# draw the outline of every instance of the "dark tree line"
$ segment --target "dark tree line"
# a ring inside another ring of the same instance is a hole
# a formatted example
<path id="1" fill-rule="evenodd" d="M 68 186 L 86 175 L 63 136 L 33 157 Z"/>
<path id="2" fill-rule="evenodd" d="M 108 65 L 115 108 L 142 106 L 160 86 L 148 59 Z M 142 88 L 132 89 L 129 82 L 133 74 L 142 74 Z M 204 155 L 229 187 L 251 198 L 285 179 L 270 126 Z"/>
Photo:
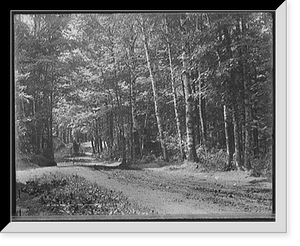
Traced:
<path id="1" fill-rule="evenodd" d="M 273 116 L 273 17 L 271 13 L 247 12 L 217 13 L 211 12 L 183 13 L 86 14 L 35 14 L 14 16 L 14 61 L 16 93 L 16 117 L 17 141 L 20 152 L 42 154 L 47 158 L 54 159 L 53 138 L 58 138 L 67 143 L 74 140 L 78 142 L 91 141 L 94 153 L 112 158 L 121 158 L 124 164 L 137 161 L 144 156 L 153 154 L 167 161 L 186 159 L 191 162 L 201 162 L 209 155 L 222 151 L 226 152 L 226 161 L 224 170 L 253 168 L 253 161 L 270 155 L 272 150 Z"/>

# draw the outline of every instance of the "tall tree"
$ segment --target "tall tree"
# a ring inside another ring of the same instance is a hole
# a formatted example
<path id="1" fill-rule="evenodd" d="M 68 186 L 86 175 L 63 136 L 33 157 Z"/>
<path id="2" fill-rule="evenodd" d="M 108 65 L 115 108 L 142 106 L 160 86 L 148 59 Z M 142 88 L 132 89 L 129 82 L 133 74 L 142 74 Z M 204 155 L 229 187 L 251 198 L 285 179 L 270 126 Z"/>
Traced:
<path id="1" fill-rule="evenodd" d="M 172 93 L 173 97 L 174 109 L 176 123 L 178 138 L 179 136 L 179 143 L 180 151 L 182 159 L 185 159 L 185 153 L 183 143 L 183 139 L 181 131 L 181 125 L 179 117 L 179 112 L 177 102 L 177 96 L 175 84 L 175 78 L 173 64 L 172 60 L 171 43 L 169 39 L 169 35 L 170 35 L 167 21 L 167 17 L 165 17 L 165 24 L 167 48 L 168 52 L 169 65 L 171 80 Z"/>
<path id="2" fill-rule="evenodd" d="M 190 46 L 189 33 L 190 35 L 189 26 L 189 20 L 186 16 L 182 15 L 180 19 L 183 37 L 182 46 L 182 61 L 183 73 L 182 77 L 183 77 L 184 88 L 185 100 L 186 122 L 186 134 L 187 156 L 187 160 L 193 162 L 197 162 L 198 160 L 196 152 L 195 143 L 195 137 L 194 139 L 195 133 L 194 124 L 193 109 L 194 103 L 191 86 L 190 71 L 190 66 L 189 62 L 190 56 Z"/>
<path id="3" fill-rule="evenodd" d="M 154 103 L 155 109 L 155 113 L 159 134 L 159 138 L 163 154 L 163 157 L 165 161 L 169 161 L 169 159 L 166 145 L 164 137 L 164 132 L 163 132 L 161 116 L 159 108 L 158 96 L 157 93 L 156 82 L 153 75 L 153 70 L 150 58 L 149 51 L 148 40 L 145 19 L 142 14 L 141 16 L 141 25 L 143 36 L 144 47 L 146 56 L 147 64 L 149 72 L 152 88 Z"/>
<path id="4" fill-rule="evenodd" d="M 40 14 L 15 16 L 15 31 L 16 127 L 18 134 L 18 145 L 22 153 L 42 154 L 53 160 L 54 145 L 52 138 L 57 137 L 70 144 L 74 138 L 79 141 L 92 140 L 95 155 L 126 160 L 132 159 L 136 161 L 144 155 L 151 154 L 162 155 L 165 160 L 186 156 L 190 162 L 197 161 L 197 153 L 202 153 L 203 146 L 206 154 L 200 158 L 212 157 L 220 150 L 228 151 L 226 169 L 244 167 L 249 169 L 255 166 L 254 158 L 265 158 L 271 152 L 273 128 L 272 27 L 272 15 L 268 13 L 182 13 L 146 14 L 135 13 L 127 14 Z"/>

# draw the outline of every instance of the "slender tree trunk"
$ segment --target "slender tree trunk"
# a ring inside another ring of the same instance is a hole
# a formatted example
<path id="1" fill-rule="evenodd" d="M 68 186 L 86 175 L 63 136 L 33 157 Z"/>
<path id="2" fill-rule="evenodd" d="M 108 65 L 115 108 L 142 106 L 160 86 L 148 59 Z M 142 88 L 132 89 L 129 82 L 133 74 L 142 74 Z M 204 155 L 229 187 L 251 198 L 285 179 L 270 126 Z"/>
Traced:
<path id="1" fill-rule="evenodd" d="M 241 168 L 241 163 L 240 146 L 240 133 L 239 120 L 237 115 L 237 111 L 236 104 L 233 111 L 232 120 L 233 118 L 234 135 L 235 151 L 234 156 L 235 166 L 239 171 Z"/>
<path id="2" fill-rule="evenodd" d="M 103 142 L 101 137 L 99 135 L 98 141 L 99 139 L 98 143 L 100 152 L 102 153 L 103 151 L 103 147 L 102 142 Z"/>
<path id="3" fill-rule="evenodd" d="M 154 101 L 155 112 L 157 123 L 159 134 L 159 138 L 163 154 L 163 157 L 165 161 L 169 161 L 169 159 L 167 151 L 166 144 L 164 140 L 164 135 L 162 125 L 160 112 L 158 106 L 158 98 L 156 85 L 153 74 L 152 67 L 149 54 L 149 50 L 147 36 L 145 30 L 144 23 L 142 23 L 143 34 L 144 40 L 144 46 L 147 62 L 147 64 L 150 76 L 152 88 L 153 95 Z"/>
<path id="4" fill-rule="evenodd" d="M 141 135 L 141 130 L 138 121 L 137 117 L 136 100 L 136 79 L 133 75 L 132 73 L 132 69 L 130 67 L 130 97 L 131 107 L 132 127 L 132 136 L 131 134 L 133 149 L 133 154 L 132 152 L 133 157 L 137 155 L 142 155 Z M 134 43 L 133 43 L 130 48 L 129 54 L 129 59 L 132 60 L 134 55 Z M 134 67 L 136 62 L 132 62 L 132 67 Z"/>
<path id="5" fill-rule="evenodd" d="M 92 137 L 91 140 L 91 142 L 93 154 L 96 154 L 95 144 L 94 143 L 94 139 L 93 138 L 95 137 Z"/>
<path id="6" fill-rule="evenodd" d="M 249 170 L 252 168 L 251 165 L 251 161 L 250 157 L 251 153 L 250 149 L 251 147 L 251 107 L 249 99 L 249 78 L 247 68 L 248 67 L 245 59 L 244 58 L 245 54 L 247 54 L 247 46 L 243 45 L 240 49 L 240 54 L 242 62 L 241 67 L 242 71 L 242 75 L 244 94 L 244 129 L 245 133 L 244 142 L 244 167 Z M 243 16 L 240 20 L 239 29 L 240 33 L 244 36 L 246 31 L 246 25 Z"/>
<path id="7" fill-rule="evenodd" d="M 150 102 L 149 101 L 145 102 L 147 103 L 146 110 L 145 109 L 146 112 L 144 121 L 141 132 L 141 140 L 142 152 L 142 156 L 144 151 L 146 144 L 147 140 L 148 142 L 149 137 L 148 130 L 147 132 L 147 127 L 149 115 L 150 111 L 149 113 Z"/>
<path id="8" fill-rule="evenodd" d="M 70 143 L 71 141 L 71 129 L 68 127 L 66 130 L 67 134 L 66 135 L 67 139 L 67 143 Z"/>
<path id="9" fill-rule="evenodd" d="M 39 152 L 39 144 L 38 127 L 38 123 L 37 119 L 35 119 L 34 128 L 35 141 L 34 142 L 34 152 L 37 153 Z M 36 83 L 34 79 L 33 81 L 33 85 L 35 89 L 34 88 L 33 101 L 33 116 L 35 116 L 37 112 L 37 108 L 38 102 L 37 103 L 38 97 L 38 96 L 36 92 Z M 38 82 L 40 82 L 41 78 L 41 70 L 39 70 L 38 73 Z"/>
<path id="10" fill-rule="evenodd" d="M 167 46 L 169 59 L 169 63 L 171 79 L 172 94 L 173 96 L 174 109 L 176 124 L 177 128 L 177 132 L 179 139 L 180 152 L 181 154 L 182 159 L 184 159 L 186 158 L 184 150 L 182 133 L 181 132 L 181 126 L 180 122 L 178 109 L 177 102 L 177 95 L 176 91 L 174 74 L 172 62 L 171 49 L 171 45 L 169 40 L 167 40 Z M 167 22 L 167 19 L 165 19 L 166 33 L 169 34 Z"/>
<path id="11" fill-rule="evenodd" d="M 133 113 L 132 96 L 132 87 L 131 72 L 131 68 L 129 68 L 129 85 L 130 83 L 129 90 L 129 103 L 131 112 L 130 117 L 130 136 L 128 140 L 129 142 L 129 148 L 131 160 L 135 159 L 134 158 L 134 147 L 133 130 L 134 126 L 133 119 Z"/>
<path id="12" fill-rule="evenodd" d="M 199 69 L 198 82 L 199 80 L 199 110 L 200 122 L 201 128 L 202 144 L 206 149 L 207 145 L 207 132 L 206 122 L 205 105 L 206 107 L 205 99 L 202 94 L 202 89 L 203 87 L 201 79 L 201 74 Z"/>
<path id="13" fill-rule="evenodd" d="M 244 167 L 249 170 L 252 168 L 251 165 L 250 154 L 251 156 L 251 124 L 250 126 L 251 120 L 251 106 L 249 100 L 249 93 L 248 78 L 245 66 L 245 64 L 242 64 L 242 73 L 244 89 L 244 129 L 245 133 L 244 142 Z"/>
<path id="14" fill-rule="evenodd" d="M 48 142 L 49 156 L 51 160 L 54 160 L 54 156 L 53 141 L 53 99 L 54 81 L 54 74 L 52 70 L 50 93 L 50 103 L 49 108 L 50 106 L 49 117 L 49 137 Z"/>
<path id="15" fill-rule="evenodd" d="M 254 102 L 252 109 L 253 128 L 253 153 L 255 158 L 258 158 L 259 156 L 259 151 L 260 153 L 259 146 L 259 134 L 258 127 L 259 129 L 258 123 L 258 119 L 257 115 L 258 109 L 257 102 Z M 255 67 L 254 72 L 255 83 L 257 83 L 257 70 Z"/>
<path id="16" fill-rule="evenodd" d="M 136 106 L 136 77 L 134 73 L 136 66 L 136 59 L 134 54 L 135 44 L 137 39 L 137 35 L 134 31 L 134 27 L 132 24 L 130 27 L 130 36 L 128 44 L 126 51 L 127 51 L 127 55 L 129 62 L 129 82 L 130 86 L 129 91 L 130 89 L 130 95 L 129 100 L 131 112 L 130 129 L 130 153 L 131 159 L 134 159 L 136 155 L 142 155 L 142 147 L 141 134 L 141 130 L 140 126 L 138 122 Z M 133 137 L 137 135 L 137 138 Z"/>
<path id="17" fill-rule="evenodd" d="M 182 31 L 183 40 L 182 51 L 183 49 L 182 58 L 182 62 L 183 70 L 182 77 L 184 86 L 185 104 L 185 108 L 186 116 L 185 114 L 186 124 L 186 133 L 187 139 L 186 137 L 187 153 L 187 160 L 191 162 L 197 162 L 198 158 L 196 153 L 195 142 L 195 137 L 194 139 L 195 133 L 194 125 L 193 108 L 194 102 L 191 87 L 189 67 L 188 56 L 190 53 L 190 49 L 189 36 L 190 32 L 188 22 L 189 24 L 189 20 L 185 17 L 185 14 L 182 14 L 180 18 L 180 23 Z"/>
<path id="18" fill-rule="evenodd" d="M 253 123 L 252 133 L 253 139 L 253 153 L 255 158 L 258 158 L 259 156 L 259 147 L 258 132 L 258 128 L 257 115 L 256 117 L 257 112 L 256 105 L 254 105 L 252 109 L 252 118 L 254 122 Z"/>
<path id="19" fill-rule="evenodd" d="M 111 158 L 113 154 L 114 137 L 113 129 L 114 129 L 113 113 L 111 111 L 109 112 L 108 113 L 108 119 L 109 127 L 108 125 L 109 131 L 109 143 L 110 141 L 109 148 L 109 154 Z"/>
<path id="20" fill-rule="evenodd" d="M 196 152 L 194 136 L 194 132 L 193 111 L 193 99 L 191 89 L 190 80 L 188 70 L 188 65 L 186 52 L 184 51 L 182 56 L 183 64 L 183 71 L 184 69 L 183 77 L 185 93 L 185 97 L 186 101 L 185 100 L 186 112 L 186 127 L 187 141 L 186 139 L 187 145 L 187 160 L 191 162 L 197 162 L 198 160 Z"/>
<path id="21" fill-rule="evenodd" d="M 122 130 L 120 127 L 121 146 L 122 144 L 122 160 L 121 165 L 127 165 L 126 150 L 126 140 L 124 131 L 125 127 L 124 129 L 124 124 L 122 124 Z"/>
<path id="22" fill-rule="evenodd" d="M 198 79 L 199 95 L 198 99 L 199 103 L 199 113 L 201 132 L 201 142 L 205 149 L 207 149 L 207 136 L 206 109 L 206 101 L 204 96 L 203 95 L 203 87 L 204 83 L 201 78 L 201 74 L 200 65 L 198 67 Z M 200 15 L 202 16 L 197 15 L 196 22 L 196 32 L 200 31 L 201 33 L 203 28 L 202 24 L 203 14 Z M 200 18 L 201 22 L 199 24 L 199 20 Z"/>
<path id="23" fill-rule="evenodd" d="M 98 133 L 95 138 L 95 144 L 98 155 L 99 154 L 101 153 L 100 148 L 100 143 Z"/>
<path id="24" fill-rule="evenodd" d="M 233 130 L 234 152 L 234 160 L 235 166 L 239 171 L 242 167 L 241 164 L 240 143 L 240 129 L 238 114 L 238 109 L 237 100 L 234 96 L 239 94 L 238 91 L 233 91 L 236 89 L 235 80 L 235 76 L 234 71 L 232 71 L 230 80 L 226 82 L 227 84 L 227 95 L 232 107 L 232 112 Z M 225 35 L 226 47 L 227 53 L 229 57 L 229 59 L 232 59 L 233 55 L 232 48 L 231 50 L 231 45 L 232 41 L 231 40 L 230 33 L 226 25 L 223 29 L 224 37 Z M 225 115 L 225 109 L 224 111 L 224 117 Z"/>
<path id="25" fill-rule="evenodd" d="M 251 115 L 250 107 L 247 97 L 246 99 L 247 95 L 245 98 L 245 136 L 244 155 L 244 167 L 248 169 L 249 171 L 252 167 L 251 166 L 250 156 L 251 152 L 250 150 L 251 146 L 250 140 L 251 142 L 251 125 L 250 127 Z M 245 88 L 247 88 L 246 86 Z"/>
<path id="26" fill-rule="evenodd" d="M 54 161 L 54 157 L 52 133 L 52 126 L 53 122 L 52 118 L 53 98 L 53 89 L 54 77 L 53 70 L 51 74 L 50 73 L 50 67 L 48 63 L 46 63 L 45 72 L 44 77 L 45 75 L 44 82 L 44 100 L 46 112 L 45 129 L 46 131 L 45 146 L 43 146 L 42 150 L 45 157 L 53 161 Z M 50 80 L 51 81 L 46 80 L 49 74 Z"/>
<path id="27" fill-rule="evenodd" d="M 140 128 L 138 123 L 136 105 L 136 86 L 135 79 L 133 78 L 131 78 L 131 106 L 132 124 L 133 127 L 132 132 L 132 136 L 133 142 L 132 140 L 133 146 L 133 152 L 134 156 L 138 156 L 142 154 L 141 139 L 140 140 L 141 137 Z"/>
<path id="28" fill-rule="evenodd" d="M 228 159 L 227 160 L 227 164 L 225 168 L 227 170 L 231 170 L 232 166 L 233 154 L 231 144 L 231 139 L 230 122 L 228 109 L 226 105 L 223 106 L 224 112 L 224 119 L 225 133 L 226 143 L 227 155 Z"/>

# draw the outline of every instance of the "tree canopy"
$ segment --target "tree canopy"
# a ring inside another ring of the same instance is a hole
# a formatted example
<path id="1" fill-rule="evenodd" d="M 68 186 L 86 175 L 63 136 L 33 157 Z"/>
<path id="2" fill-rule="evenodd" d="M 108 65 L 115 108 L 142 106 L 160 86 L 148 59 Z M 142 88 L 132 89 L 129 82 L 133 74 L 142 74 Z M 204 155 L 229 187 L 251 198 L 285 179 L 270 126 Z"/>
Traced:
<path id="1" fill-rule="evenodd" d="M 186 159 L 191 162 L 208 163 L 208 156 L 224 151 L 226 157 L 225 170 L 237 169 L 251 169 L 256 164 L 255 160 L 264 158 L 272 153 L 273 140 L 273 89 L 274 83 L 273 70 L 273 14 L 266 12 L 180 12 L 176 13 L 104 13 L 34 14 L 14 14 L 14 71 L 16 107 L 16 134 L 19 152 L 41 154 L 50 159 L 54 160 L 53 138 L 60 138 L 64 143 L 91 141 L 95 155 L 121 159 L 124 165 L 150 155 L 155 155 L 167 161 Z"/>

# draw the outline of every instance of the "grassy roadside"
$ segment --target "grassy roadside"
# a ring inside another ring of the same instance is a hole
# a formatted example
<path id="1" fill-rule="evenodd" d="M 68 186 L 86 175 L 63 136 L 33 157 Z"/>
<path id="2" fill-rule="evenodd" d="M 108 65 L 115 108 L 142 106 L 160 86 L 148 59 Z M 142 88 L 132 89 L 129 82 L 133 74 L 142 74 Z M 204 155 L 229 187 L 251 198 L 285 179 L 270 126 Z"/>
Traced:
<path id="1" fill-rule="evenodd" d="M 21 183 L 17 183 L 17 209 L 19 216 L 40 216 L 63 215 L 146 215 L 153 212 L 146 208 L 142 208 L 136 204 L 132 203 L 123 193 L 107 189 L 89 181 L 77 175 L 49 174 L 42 177 L 33 179 L 26 182 L 26 184 Z"/>

